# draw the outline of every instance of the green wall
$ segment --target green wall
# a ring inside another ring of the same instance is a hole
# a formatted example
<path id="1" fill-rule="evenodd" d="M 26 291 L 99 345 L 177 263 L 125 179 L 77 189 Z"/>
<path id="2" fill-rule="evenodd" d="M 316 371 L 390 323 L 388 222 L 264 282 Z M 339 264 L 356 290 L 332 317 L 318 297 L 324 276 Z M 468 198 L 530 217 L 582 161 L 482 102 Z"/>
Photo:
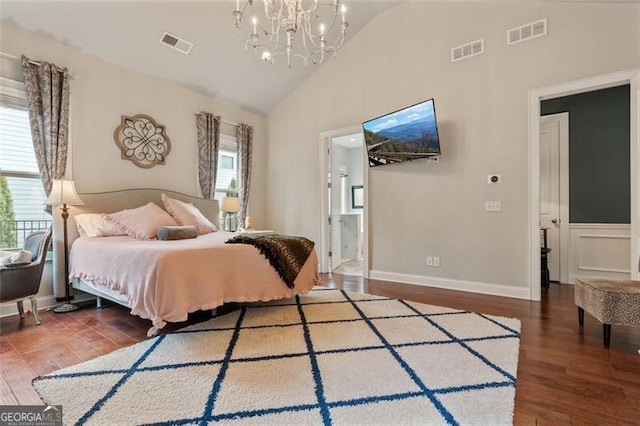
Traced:
<path id="1" fill-rule="evenodd" d="M 541 102 L 541 115 L 569 112 L 569 211 L 571 223 L 607 223 L 630 224 L 630 85 L 625 85 L 606 89 L 548 100 Z"/>

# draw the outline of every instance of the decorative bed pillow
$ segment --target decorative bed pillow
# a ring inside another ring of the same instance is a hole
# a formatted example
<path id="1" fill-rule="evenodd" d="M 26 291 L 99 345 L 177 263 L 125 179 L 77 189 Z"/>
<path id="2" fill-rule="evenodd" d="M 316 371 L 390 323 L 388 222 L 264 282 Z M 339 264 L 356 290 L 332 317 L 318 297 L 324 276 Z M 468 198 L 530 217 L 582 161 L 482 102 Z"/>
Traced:
<path id="1" fill-rule="evenodd" d="M 204 216 L 197 207 L 190 203 L 183 202 L 179 200 L 168 197 L 163 193 L 161 196 L 162 201 L 167 211 L 175 220 L 180 225 L 191 225 L 196 227 L 200 234 L 205 234 L 218 231 L 215 225 Z"/>
<path id="2" fill-rule="evenodd" d="M 105 213 L 97 213 L 95 214 L 92 213 L 88 214 L 81 214 L 74 217 L 80 236 L 95 237 L 126 235 L 118 229 L 113 222 L 107 220 Z"/>
<path id="3" fill-rule="evenodd" d="M 0 251 L 0 266 L 23 265 L 30 264 L 32 255 L 31 252 L 24 250 L 18 250 L 14 251 Z"/>
<path id="4" fill-rule="evenodd" d="M 184 226 L 164 226 L 158 229 L 157 236 L 158 240 L 175 240 L 195 238 L 200 234 L 198 230 L 195 226 L 188 225 Z"/>
<path id="5" fill-rule="evenodd" d="M 177 224 L 173 218 L 165 211 L 154 203 L 150 201 L 148 204 L 134 209 L 128 209 L 115 213 L 106 215 L 107 220 L 113 222 L 118 229 L 127 235 L 137 239 L 144 240 L 155 239 L 159 228 L 163 226 L 176 226 Z"/>

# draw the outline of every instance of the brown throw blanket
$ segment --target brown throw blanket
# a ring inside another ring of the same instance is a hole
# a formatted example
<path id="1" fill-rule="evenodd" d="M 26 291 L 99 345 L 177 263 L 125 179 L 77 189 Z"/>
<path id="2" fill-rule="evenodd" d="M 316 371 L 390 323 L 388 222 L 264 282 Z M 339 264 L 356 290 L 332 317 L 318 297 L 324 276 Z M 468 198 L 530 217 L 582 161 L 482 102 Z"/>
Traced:
<path id="1" fill-rule="evenodd" d="M 227 244 L 250 244 L 257 248 L 262 255 L 266 258 L 282 279 L 289 288 L 293 288 L 295 279 L 311 253 L 314 247 L 314 242 L 306 238 L 302 237 L 289 236 L 274 234 L 256 236 L 242 235 L 236 236 L 226 241 Z"/>

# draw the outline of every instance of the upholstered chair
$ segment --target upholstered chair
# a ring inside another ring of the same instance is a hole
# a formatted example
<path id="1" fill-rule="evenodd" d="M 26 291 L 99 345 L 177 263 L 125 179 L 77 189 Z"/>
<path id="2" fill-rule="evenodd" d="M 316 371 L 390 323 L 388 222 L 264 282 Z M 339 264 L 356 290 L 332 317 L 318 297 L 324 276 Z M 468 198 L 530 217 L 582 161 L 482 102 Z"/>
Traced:
<path id="1" fill-rule="evenodd" d="M 28 298 L 30 299 L 35 320 L 38 325 L 42 323 L 37 310 L 37 298 L 45 262 L 46 255 L 49 245 L 52 233 L 51 228 L 45 231 L 39 231 L 32 233 L 26 237 L 23 249 L 29 251 L 32 255 L 30 263 L 14 264 L 5 265 L 0 267 L 0 302 L 16 301 L 21 319 L 24 319 L 24 314 L 23 299 Z"/>

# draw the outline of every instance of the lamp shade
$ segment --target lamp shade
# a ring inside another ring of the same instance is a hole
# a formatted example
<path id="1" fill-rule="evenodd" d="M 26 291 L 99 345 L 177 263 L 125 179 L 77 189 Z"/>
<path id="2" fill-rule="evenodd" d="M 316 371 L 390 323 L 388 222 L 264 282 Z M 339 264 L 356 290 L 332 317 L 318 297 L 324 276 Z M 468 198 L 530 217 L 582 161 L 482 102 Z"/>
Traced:
<path id="1" fill-rule="evenodd" d="M 75 189 L 74 181 L 70 180 L 65 180 L 53 179 L 51 192 L 45 203 L 47 205 L 57 205 L 61 204 L 72 205 L 83 205 L 84 203 L 79 197 Z"/>
<path id="2" fill-rule="evenodd" d="M 239 198 L 237 197 L 224 197 L 222 201 L 222 205 L 221 209 L 223 212 L 230 213 L 235 213 L 239 212 L 240 208 Z"/>

